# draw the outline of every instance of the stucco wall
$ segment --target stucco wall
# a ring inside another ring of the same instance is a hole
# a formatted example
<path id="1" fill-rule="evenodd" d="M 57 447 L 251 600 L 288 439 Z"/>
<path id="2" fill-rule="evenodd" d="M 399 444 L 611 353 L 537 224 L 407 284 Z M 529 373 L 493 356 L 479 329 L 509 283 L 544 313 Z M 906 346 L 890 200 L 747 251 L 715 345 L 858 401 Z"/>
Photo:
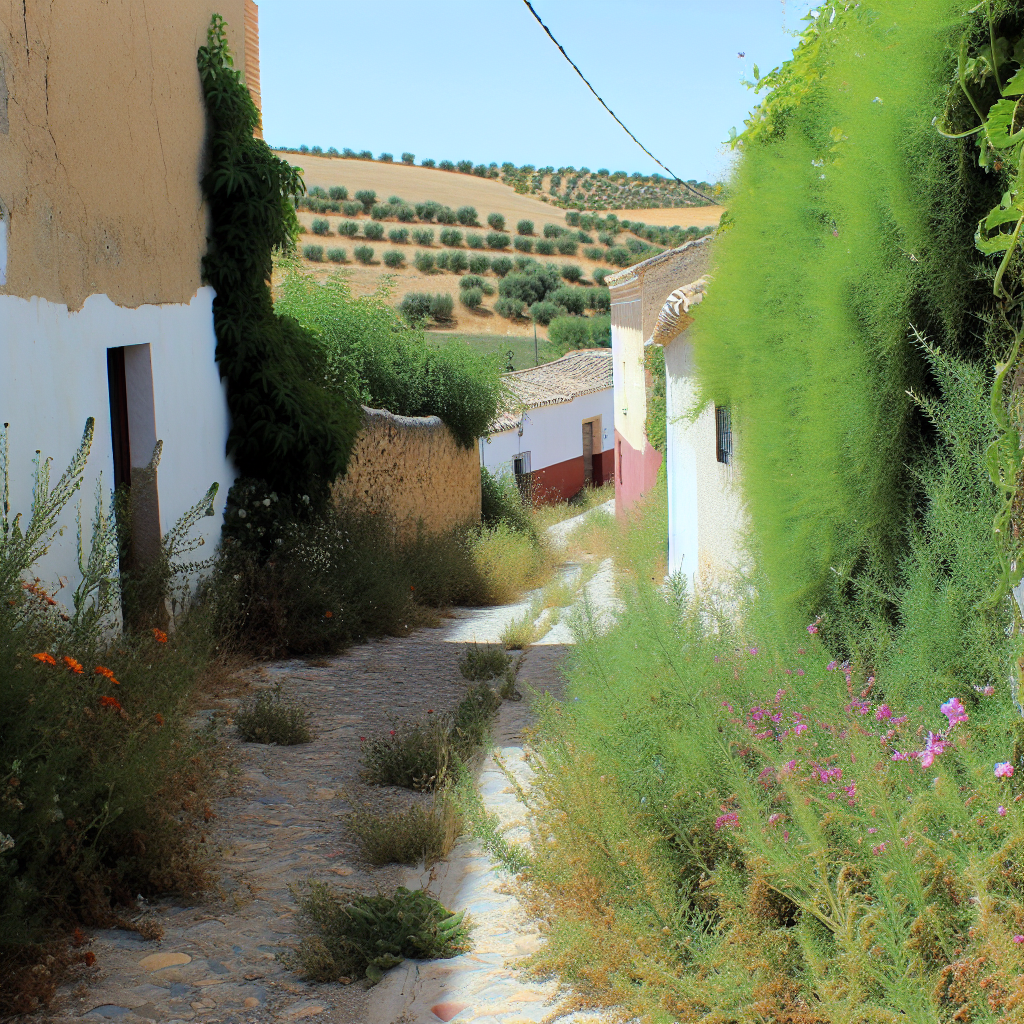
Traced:
<path id="1" fill-rule="evenodd" d="M 481 508 L 480 462 L 475 450 L 462 448 L 438 417 L 404 417 L 363 407 L 364 425 L 357 438 L 345 476 L 334 484 L 334 498 L 357 503 L 373 513 L 388 517 L 403 538 L 415 536 L 420 523 L 427 533 L 439 533 L 459 525 L 480 520 Z"/>
<path id="2" fill-rule="evenodd" d="M 695 369 L 689 331 L 685 331 L 665 347 L 666 376 L 669 506 L 669 572 L 685 572 L 694 590 L 706 592 L 726 584 L 744 561 L 742 543 L 745 525 L 738 460 L 742 458 L 742 447 L 734 438 L 733 459 L 728 465 L 718 462 L 714 404 L 706 405 L 695 419 L 691 416 L 696 400 Z"/>
<path id="3" fill-rule="evenodd" d="M 214 10 L 225 16 L 237 67 L 245 68 L 244 0 L 106 0 L 102 3 L 61 0 L 0 0 L 0 215 L 7 225 L 7 274 L 0 274 L 0 294 L 43 298 L 77 311 L 91 294 L 105 294 L 118 306 L 190 302 L 200 287 L 200 258 L 205 250 L 206 216 L 199 186 L 207 127 L 195 59 Z"/>

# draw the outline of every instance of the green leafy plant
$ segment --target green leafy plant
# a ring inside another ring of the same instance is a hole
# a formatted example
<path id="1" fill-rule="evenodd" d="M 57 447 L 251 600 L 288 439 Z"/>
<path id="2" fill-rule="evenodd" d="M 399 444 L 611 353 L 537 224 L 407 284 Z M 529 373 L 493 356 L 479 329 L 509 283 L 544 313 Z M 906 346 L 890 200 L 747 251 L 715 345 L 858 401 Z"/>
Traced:
<path id="1" fill-rule="evenodd" d="M 590 347 L 592 341 L 589 321 L 579 316 L 557 316 L 549 322 L 548 337 L 551 342 L 559 346 L 561 350 L 567 352 L 572 350 Z"/>
<path id="2" fill-rule="evenodd" d="M 353 201 L 344 202 L 342 205 L 342 212 L 348 217 L 356 216 L 365 211 L 362 202 L 353 200 Z"/>
<path id="3" fill-rule="evenodd" d="M 393 154 L 385 152 L 382 152 L 377 159 L 380 162 L 389 163 L 393 163 Z"/>
<path id="4" fill-rule="evenodd" d="M 518 235 L 523 236 L 531 236 L 534 232 L 534 222 L 526 219 L 522 219 L 517 222 L 516 229 Z"/>
<path id="5" fill-rule="evenodd" d="M 477 213 L 476 209 L 471 206 L 461 206 L 456 211 L 456 216 L 460 224 L 467 227 L 478 226 Z"/>
<path id="6" fill-rule="evenodd" d="M 483 681 L 504 677 L 505 672 L 512 660 L 501 646 L 485 645 L 474 643 L 466 646 L 462 657 L 459 662 L 459 671 L 464 678 L 471 681 Z"/>
<path id="7" fill-rule="evenodd" d="M 533 321 L 541 325 L 548 325 L 561 311 L 560 307 L 552 301 L 539 301 L 534 303 L 530 307 L 530 313 Z"/>
<path id="8" fill-rule="evenodd" d="M 406 151 L 401 154 L 401 159 L 402 163 L 410 166 L 415 163 L 415 155 Z"/>
<path id="9" fill-rule="evenodd" d="M 353 254 L 357 261 L 365 265 L 370 265 L 373 261 L 374 255 L 374 251 L 373 247 L 365 245 L 355 246 Z"/>
<path id="10" fill-rule="evenodd" d="M 471 273 L 461 278 L 459 282 L 460 289 L 465 290 L 471 288 L 477 288 L 481 290 L 483 294 L 490 295 L 494 293 L 494 287 L 483 278 L 475 274 Z"/>
<path id="11" fill-rule="evenodd" d="M 416 229 L 412 231 L 412 236 L 415 243 L 422 246 L 432 246 L 434 242 L 434 231 L 431 229 Z"/>
<path id="12" fill-rule="evenodd" d="M 345 263 L 347 260 L 347 251 L 343 248 L 329 248 L 326 253 L 328 260 L 334 263 Z"/>
<path id="13" fill-rule="evenodd" d="M 555 254 L 555 241 L 545 238 L 537 240 L 535 248 L 538 254 L 547 256 Z"/>
<path id="14" fill-rule="evenodd" d="M 384 235 L 384 228 L 382 224 L 377 222 L 366 222 L 363 226 L 364 237 L 370 240 L 378 241 L 383 239 Z"/>
<path id="15" fill-rule="evenodd" d="M 377 203 L 370 209 L 370 215 L 373 220 L 378 221 L 383 221 L 394 215 L 394 208 L 388 203 Z"/>
<path id="16" fill-rule="evenodd" d="M 583 275 L 582 268 L 575 264 L 565 264 L 560 269 L 560 274 L 563 279 L 571 283 L 578 283 L 581 279 Z"/>
<path id="17" fill-rule="evenodd" d="M 249 742 L 287 746 L 310 742 L 312 738 L 305 710 L 286 699 L 279 685 L 271 689 L 263 690 L 239 709 L 235 716 L 235 723 L 239 738 L 245 742 Z"/>
<path id="18" fill-rule="evenodd" d="M 593 279 L 598 286 L 604 287 L 605 279 L 614 272 L 608 268 L 595 268 L 592 274 Z"/>
<path id="19" fill-rule="evenodd" d="M 414 265 L 416 269 L 422 273 L 432 273 L 435 269 L 435 257 L 433 253 L 417 252 L 414 258 Z"/>
<path id="20" fill-rule="evenodd" d="M 520 235 L 519 234 L 512 239 L 515 250 L 525 253 L 532 253 L 534 241 L 532 238 Z"/>
<path id="21" fill-rule="evenodd" d="M 296 960 L 306 977 L 319 982 L 351 982 L 364 976 L 372 985 L 378 983 L 386 972 L 407 958 L 426 959 L 451 958 L 470 948 L 464 913 L 454 914 L 421 890 L 411 891 L 400 886 L 393 897 L 337 894 L 323 883 L 311 881 L 306 892 L 297 896 L 300 914 L 312 934 L 303 938 Z"/>
<path id="22" fill-rule="evenodd" d="M 330 226 L 329 221 L 325 218 L 314 218 L 312 221 L 311 228 L 312 232 L 317 235 L 326 235 L 330 233 Z"/>
<path id="23" fill-rule="evenodd" d="M 497 314 L 505 318 L 512 320 L 521 318 L 523 316 L 524 302 L 522 299 L 510 297 L 501 297 L 494 303 L 494 309 Z"/>
<path id="24" fill-rule="evenodd" d="M 456 212 L 449 207 L 443 206 L 437 210 L 435 215 L 438 223 L 449 225 L 455 224 L 459 222 Z"/>
<path id="25" fill-rule="evenodd" d="M 334 201 L 343 201 L 348 200 L 348 189 L 342 186 L 333 186 L 328 190 L 330 199 Z"/>
<path id="26" fill-rule="evenodd" d="M 302 254 L 304 258 L 314 262 L 323 262 L 324 258 L 324 246 L 315 244 L 308 244 L 303 247 Z"/>
<path id="27" fill-rule="evenodd" d="M 403 811 L 381 813 L 368 806 L 360 807 L 343 818 L 343 824 L 357 841 L 361 858 L 368 863 L 379 866 L 394 863 L 415 865 L 420 864 L 429 865 L 447 856 L 461 832 L 461 819 L 451 800 L 441 793 L 428 809 L 416 804 Z"/>
<path id="28" fill-rule="evenodd" d="M 485 239 L 482 235 L 472 232 L 468 232 L 466 236 L 466 243 L 469 248 L 478 250 L 484 248 L 485 244 Z"/>
<path id="29" fill-rule="evenodd" d="M 297 221 L 290 196 L 304 193 L 300 172 L 272 154 L 265 142 L 252 136 L 261 118 L 229 54 L 223 20 L 216 15 L 211 21 L 207 44 L 199 49 L 197 60 L 209 124 L 208 152 L 211 157 L 201 182 L 210 213 L 209 249 L 203 259 L 203 277 L 215 288 L 214 311 L 218 365 L 225 380 L 231 423 L 227 447 L 240 473 L 264 478 L 284 492 L 309 494 L 317 501 L 324 501 L 329 483 L 343 472 L 359 423 L 358 406 L 342 372 L 329 372 L 314 339 L 295 324 L 275 315 L 269 287 L 274 249 L 293 250 Z"/>
<path id="30" fill-rule="evenodd" d="M 487 218 L 487 224 L 496 232 L 503 232 L 505 228 L 505 217 L 499 213 L 490 213 Z"/>
<path id="31" fill-rule="evenodd" d="M 463 234 L 460 230 L 452 228 L 445 228 L 440 231 L 439 239 L 442 245 L 450 247 L 456 247 L 461 245 L 463 240 Z"/>
<path id="32" fill-rule="evenodd" d="M 386 266 L 397 269 L 403 266 L 405 262 L 405 254 L 399 250 L 386 250 L 382 255 L 382 260 Z"/>
<path id="33" fill-rule="evenodd" d="M 555 239 L 566 234 L 566 229 L 562 226 L 550 223 L 545 223 L 543 230 L 543 235 L 545 239 Z"/>
<path id="34" fill-rule="evenodd" d="M 410 230 L 403 228 L 389 230 L 388 235 L 389 240 L 395 244 L 407 244 L 409 240 L 409 231 Z"/>
<path id="35" fill-rule="evenodd" d="M 453 250 L 445 249 L 436 254 L 436 265 L 439 270 L 449 270 L 451 258 L 454 254 Z"/>
<path id="36" fill-rule="evenodd" d="M 511 240 L 508 235 L 500 232 L 489 232 L 486 237 L 486 243 L 488 248 L 496 250 L 500 250 L 508 248 Z"/>
<path id="37" fill-rule="evenodd" d="M 584 248 L 583 253 L 586 258 L 595 261 L 603 260 L 605 257 L 605 250 L 596 246 L 589 246 Z"/>
<path id="38" fill-rule="evenodd" d="M 369 214 L 371 210 L 377 201 L 377 195 L 375 191 L 371 190 L 359 190 L 354 193 L 354 199 L 362 205 L 362 209 L 365 214 Z"/>
<path id="39" fill-rule="evenodd" d="M 456 249 L 450 251 L 447 255 L 447 269 L 454 273 L 460 273 L 469 268 L 469 259 L 466 253 L 460 250 Z"/>
<path id="40" fill-rule="evenodd" d="M 337 233 L 344 236 L 353 237 L 357 235 L 359 230 L 359 223 L 356 221 L 346 220 L 337 222 Z"/>
<path id="41" fill-rule="evenodd" d="M 563 255 L 576 255 L 579 244 L 575 238 L 568 235 L 564 235 L 556 240 L 555 244 L 558 252 Z"/>
<path id="42" fill-rule="evenodd" d="M 396 207 L 393 207 L 393 214 L 400 222 L 411 223 L 416 219 L 416 213 L 414 207 L 406 203 L 402 203 Z"/>
<path id="43" fill-rule="evenodd" d="M 486 255 L 478 254 L 472 254 L 469 259 L 469 269 L 473 275 L 481 275 L 486 273 L 490 268 L 490 260 Z"/>
<path id="44" fill-rule="evenodd" d="M 431 297 L 430 310 L 430 314 L 433 319 L 437 321 L 442 322 L 451 320 L 454 309 L 454 299 L 449 293 L 437 293 Z"/>
<path id="45" fill-rule="evenodd" d="M 460 300 L 462 304 L 469 309 L 476 309 L 481 305 L 483 298 L 483 291 L 477 287 L 460 289 Z"/>

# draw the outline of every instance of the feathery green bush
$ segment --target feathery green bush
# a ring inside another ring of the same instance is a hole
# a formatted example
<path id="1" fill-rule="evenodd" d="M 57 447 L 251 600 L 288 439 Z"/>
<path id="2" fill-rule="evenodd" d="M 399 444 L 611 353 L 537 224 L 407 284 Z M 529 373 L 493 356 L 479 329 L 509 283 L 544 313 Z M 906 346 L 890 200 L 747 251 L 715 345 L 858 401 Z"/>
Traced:
<path id="1" fill-rule="evenodd" d="M 445 249 L 436 254 L 436 265 L 439 270 L 449 270 L 451 257 L 454 253 L 454 250 Z"/>
<path id="2" fill-rule="evenodd" d="M 438 293 L 432 296 L 430 306 L 430 313 L 432 318 L 440 322 L 451 320 L 454 309 L 454 299 L 449 293 Z M 454 433 L 459 437 L 458 426 L 448 422 Z M 464 445 L 466 445 L 465 433 L 461 439 Z M 486 401 L 490 402 L 490 396 L 488 395 Z M 480 435 L 474 435 L 474 444 L 475 437 Z"/>
<path id="3" fill-rule="evenodd" d="M 308 244 L 303 247 L 302 254 L 305 259 L 315 262 L 322 262 L 324 258 L 324 246 L 315 244 Z"/>
<path id="4" fill-rule="evenodd" d="M 563 279 L 571 283 L 577 283 L 583 278 L 582 270 L 577 264 L 564 264 L 560 270 L 560 274 Z"/>
<path id="5" fill-rule="evenodd" d="M 499 256 L 491 259 L 490 264 L 490 268 L 495 275 L 503 278 L 512 270 L 513 264 L 512 259 L 506 256 Z"/>
<path id="6" fill-rule="evenodd" d="M 533 303 L 530 307 L 530 314 L 535 323 L 542 325 L 548 325 L 561 311 L 560 307 L 553 302 L 544 300 Z"/>
<path id="7" fill-rule="evenodd" d="M 513 245 L 516 250 L 524 253 L 528 253 L 532 252 L 533 246 L 533 239 L 526 236 L 518 235 L 513 238 Z"/>
<path id="8" fill-rule="evenodd" d="M 450 225 L 458 223 L 458 218 L 456 212 L 449 207 L 443 206 L 435 212 L 436 220 L 440 223 Z"/>
<path id="9" fill-rule="evenodd" d="M 415 243 L 422 246 L 432 246 L 434 242 L 434 233 L 433 229 L 413 229 L 412 236 Z"/>
<path id="10" fill-rule="evenodd" d="M 491 231 L 486 236 L 486 243 L 487 247 L 493 250 L 500 250 L 507 249 L 511 240 L 509 235 L 495 231 Z"/>
<path id="11" fill-rule="evenodd" d="M 547 256 L 555 254 L 555 242 L 551 239 L 544 238 L 542 239 L 538 239 L 535 247 L 538 254 Z"/>
<path id="12" fill-rule="evenodd" d="M 377 195 L 375 191 L 371 190 L 359 190 L 354 193 L 353 199 L 361 203 L 364 213 L 369 214 L 371 210 L 376 203 L 377 199 Z"/>
<path id="13" fill-rule="evenodd" d="M 485 274 L 490 268 L 490 259 L 485 255 L 475 253 L 469 257 L 469 269 L 472 274 L 479 275 Z"/>
<path id="14" fill-rule="evenodd" d="M 559 225 L 551 223 L 545 223 L 543 230 L 543 235 L 545 239 L 555 239 L 566 234 L 566 229 Z"/>
<path id="15" fill-rule="evenodd" d="M 364 211 L 363 203 L 353 200 L 342 203 L 342 212 L 349 217 L 356 216 Z"/>
<path id="16" fill-rule="evenodd" d="M 496 301 L 494 305 L 495 312 L 499 315 L 510 320 L 515 319 L 520 319 L 523 315 L 524 303 L 522 299 L 511 297 L 500 297 Z"/>
<path id="17" fill-rule="evenodd" d="M 586 308 L 587 298 L 585 289 L 580 288 L 562 287 L 549 294 L 550 300 L 570 313 L 579 316 L 583 314 Z"/>
<path id="18" fill-rule="evenodd" d="M 374 221 L 382 221 L 394 215 L 394 208 L 388 203 L 375 203 L 370 211 L 370 215 Z"/>
<path id="19" fill-rule="evenodd" d="M 490 213 L 487 218 L 487 224 L 496 232 L 503 232 L 505 228 L 505 217 L 499 213 Z"/>
<path id="20" fill-rule="evenodd" d="M 558 252 L 563 255 L 576 255 L 579 243 L 573 236 L 566 235 L 557 239 L 555 243 Z"/>
<path id="21" fill-rule="evenodd" d="M 422 273 L 432 273 L 435 268 L 435 258 L 433 253 L 416 252 L 414 259 L 414 265 L 416 269 Z"/>
<path id="22" fill-rule="evenodd" d="M 441 244 L 445 246 L 452 247 L 461 246 L 463 239 L 463 234 L 460 230 L 453 228 L 442 228 L 439 235 Z"/>
<path id="23" fill-rule="evenodd" d="M 342 186 L 332 186 L 329 190 L 329 198 L 334 201 L 343 201 L 348 200 L 348 189 Z"/>
<path id="24" fill-rule="evenodd" d="M 383 240 L 385 230 L 382 223 L 375 221 L 372 221 L 363 223 L 363 234 L 366 239 L 377 241 Z"/>
<path id="25" fill-rule="evenodd" d="M 359 232 L 359 223 L 356 221 L 346 220 L 344 221 L 339 221 L 336 226 L 338 234 L 350 237 L 354 237 Z"/>
<path id="26" fill-rule="evenodd" d="M 484 236 L 473 232 L 468 232 L 466 235 L 466 243 L 469 248 L 478 250 L 484 248 L 485 242 Z"/>
<path id="27" fill-rule="evenodd" d="M 585 247 L 582 254 L 588 259 L 596 261 L 604 259 L 606 251 L 602 248 L 594 246 L 589 247 Z"/>
<path id="28" fill-rule="evenodd" d="M 373 261 L 374 255 L 374 251 L 373 247 L 365 245 L 359 245 L 354 248 L 353 253 L 356 260 L 365 265 L 370 265 Z"/>
<path id="29" fill-rule="evenodd" d="M 392 229 L 388 231 L 388 239 L 395 244 L 407 244 L 409 240 L 409 230 L 404 228 Z"/>
<path id="30" fill-rule="evenodd" d="M 382 255 L 382 259 L 385 265 L 391 268 L 399 268 L 403 266 L 405 262 L 405 254 L 399 250 L 386 250 Z"/>
<path id="31" fill-rule="evenodd" d="M 448 252 L 447 269 L 454 273 L 460 273 L 468 269 L 469 263 L 469 259 L 466 253 L 461 250 L 455 249 Z"/>
<path id="32" fill-rule="evenodd" d="M 343 263 L 347 261 L 347 251 L 343 248 L 339 248 L 333 247 L 328 249 L 326 253 L 328 260 L 335 263 Z"/>
<path id="33" fill-rule="evenodd" d="M 527 219 L 522 219 L 517 222 L 516 230 L 518 235 L 525 236 L 531 236 L 534 232 L 534 222 Z"/>
<path id="34" fill-rule="evenodd" d="M 478 226 L 477 212 L 474 207 L 466 205 L 459 207 L 456 211 L 456 216 L 460 224 L 469 227 Z"/>
<path id="35" fill-rule="evenodd" d="M 330 233 L 330 222 L 325 218 L 313 218 L 311 225 L 311 229 L 314 234 L 323 236 Z"/>
<path id="36" fill-rule="evenodd" d="M 483 298 L 483 291 L 477 287 L 469 287 L 471 288 L 460 289 L 460 300 L 463 305 L 470 309 L 475 309 L 481 305 Z"/>

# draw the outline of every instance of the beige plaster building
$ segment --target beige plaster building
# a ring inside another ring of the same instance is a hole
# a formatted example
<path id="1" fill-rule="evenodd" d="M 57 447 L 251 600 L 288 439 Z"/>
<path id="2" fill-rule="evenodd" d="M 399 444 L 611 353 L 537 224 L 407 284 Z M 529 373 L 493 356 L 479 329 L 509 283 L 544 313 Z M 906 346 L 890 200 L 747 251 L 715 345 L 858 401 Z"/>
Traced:
<path id="1" fill-rule="evenodd" d="M 207 128 L 196 60 L 214 11 L 224 15 L 237 65 L 258 90 L 258 30 L 253 0 L 106 0 L 102 4 L 71 0 L 0 0 L 0 422 L 9 423 L 12 510 L 27 512 L 31 504 L 31 457 L 38 448 L 60 472 L 76 449 L 87 417 L 95 417 L 96 432 L 83 489 L 88 503 L 101 477 L 105 492 L 148 463 L 157 440 L 163 440 L 154 530 L 165 530 L 217 480 L 224 496 L 235 475 L 224 453 L 229 419 L 214 354 L 213 289 L 202 284 L 200 261 L 206 248 L 207 214 L 200 188 Z M 73 527 L 55 544 L 42 569 L 74 586 L 77 572 L 73 507 L 62 520 Z M 202 525 L 211 539 L 220 532 L 219 514 Z"/>

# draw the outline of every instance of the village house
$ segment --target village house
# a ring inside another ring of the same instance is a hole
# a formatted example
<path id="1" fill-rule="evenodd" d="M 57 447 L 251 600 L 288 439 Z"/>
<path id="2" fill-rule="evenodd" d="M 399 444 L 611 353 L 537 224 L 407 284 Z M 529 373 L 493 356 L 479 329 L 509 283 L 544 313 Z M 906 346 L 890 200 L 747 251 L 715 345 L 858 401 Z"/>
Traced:
<path id="1" fill-rule="evenodd" d="M 217 481 L 222 500 L 235 477 L 225 453 L 229 416 L 216 360 L 211 288 L 201 281 L 201 259 L 206 249 L 207 215 L 200 186 L 208 124 L 195 60 L 215 11 L 225 16 L 231 49 L 258 106 L 259 64 L 257 9 L 252 0 L 112 0 L 103 4 L 12 4 L 0 16 L 0 332 L 4 360 L 0 373 L 0 422 L 9 424 L 11 508 L 27 514 L 32 504 L 32 454 L 52 458 L 54 475 L 63 471 L 79 444 L 87 418 L 95 417 L 95 434 L 81 492 L 87 522 L 99 480 L 106 495 L 149 464 L 158 439 L 164 446 L 147 522 L 136 526 L 158 538 Z M 74 501 L 60 520 L 67 529 L 40 566 L 49 579 L 62 578 L 73 591 L 78 577 Z M 220 534 L 222 501 L 217 515 L 203 520 L 198 530 L 211 541 Z"/>
<path id="2" fill-rule="evenodd" d="M 613 354 L 615 361 L 616 512 L 622 515 L 654 487 L 663 459 L 647 437 L 648 403 L 652 381 L 645 356 L 652 346 L 661 346 L 664 353 L 666 430 L 664 460 L 668 494 L 668 574 L 685 574 L 692 592 L 721 584 L 741 563 L 742 510 L 730 409 L 709 403 L 698 411 L 692 334 L 693 312 L 706 295 L 706 276 L 713 236 L 707 236 L 649 259 L 606 279 L 611 292 Z"/>
<path id="3" fill-rule="evenodd" d="M 480 464 L 493 474 L 512 473 L 522 494 L 541 504 L 567 500 L 587 486 L 599 486 L 612 478 L 614 454 L 611 439 L 613 414 L 612 353 L 608 348 L 576 350 L 550 363 L 507 374 L 504 378 L 513 401 L 496 419 L 486 437 L 480 439 Z"/>

